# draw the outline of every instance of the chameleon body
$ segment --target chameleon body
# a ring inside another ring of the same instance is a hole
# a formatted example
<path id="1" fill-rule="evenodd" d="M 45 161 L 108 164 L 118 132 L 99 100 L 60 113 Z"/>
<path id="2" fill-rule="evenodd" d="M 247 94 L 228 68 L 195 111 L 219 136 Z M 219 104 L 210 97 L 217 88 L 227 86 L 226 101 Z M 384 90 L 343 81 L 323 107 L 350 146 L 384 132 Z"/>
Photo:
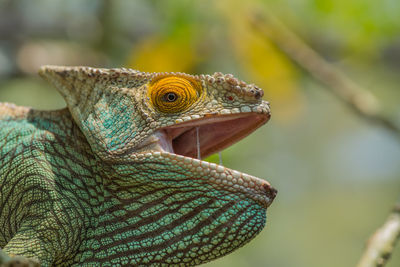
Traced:
<path id="1" fill-rule="evenodd" d="M 270 115 L 268 102 L 262 100 L 263 90 L 238 80 L 231 75 L 220 74 L 193 76 L 181 73 L 145 73 L 129 69 L 99 69 L 87 67 L 69 67 L 43 66 L 39 73 L 57 88 L 66 100 L 67 108 L 55 111 L 41 111 L 6 103 L 0 104 L 0 246 L 5 254 L 27 258 L 35 258 L 44 266 L 127 266 L 167 265 L 188 266 L 200 264 L 225 255 L 242 246 L 262 230 L 266 219 L 266 211 L 277 192 L 264 180 L 195 158 L 197 154 L 204 157 L 219 151 L 244 137 L 267 121 Z"/>

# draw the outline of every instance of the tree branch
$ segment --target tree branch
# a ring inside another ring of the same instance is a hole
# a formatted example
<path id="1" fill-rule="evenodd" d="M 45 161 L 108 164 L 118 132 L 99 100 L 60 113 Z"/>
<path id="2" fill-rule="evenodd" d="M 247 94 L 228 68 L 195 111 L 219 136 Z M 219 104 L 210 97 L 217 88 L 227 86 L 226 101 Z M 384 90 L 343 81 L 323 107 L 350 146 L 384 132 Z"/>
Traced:
<path id="1" fill-rule="evenodd" d="M 385 128 L 394 134 L 400 142 L 400 128 L 391 120 L 379 114 L 378 101 L 370 92 L 364 89 L 350 79 L 333 65 L 329 63 L 308 46 L 308 45 L 292 32 L 271 14 L 255 12 L 249 18 L 250 23 L 261 35 L 271 41 L 291 59 L 315 78 L 322 83 L 336 96 L 345 103 L 362 118 L 379 125 Z"/>
<path id="2" fill-rule="evenodd" d="M 385 265 L 387 261 L 390 257 L 395 246 L 400 237 L 400 204 L 397 204 L 387 219 L 383 226 L 376 231 L 370 238 L 365 249 L 363 254 L 357 266 L 358 267 L 381 267 Z"/>
<path id="3" fill-rule="evenodd" d="M 398 141 L 400 141 L 400 128 L 391 120 L 379 114 L 378 103 L 377 99 L 368 91 L 364 89 L 348 78 L 345 74 L 329 63 L 313 50 L 304 42 L 286 27 L 276 18 L 272 14 L 256 12 L 249 17 L 251 25 L 264 37 L 271 41 L 291 59 L 301 67 L 322 83 L 336 96 L 345 103 L 362 118 L 373 123 L 378 124 L 390 131 L 396 136 Z M 396 243 L 400 237 L 400 202 L 392 212 L 383 226 L 374 233 L 370 239 L 357 267 L 380 267 L 384 266 L 391 255 Z"/>

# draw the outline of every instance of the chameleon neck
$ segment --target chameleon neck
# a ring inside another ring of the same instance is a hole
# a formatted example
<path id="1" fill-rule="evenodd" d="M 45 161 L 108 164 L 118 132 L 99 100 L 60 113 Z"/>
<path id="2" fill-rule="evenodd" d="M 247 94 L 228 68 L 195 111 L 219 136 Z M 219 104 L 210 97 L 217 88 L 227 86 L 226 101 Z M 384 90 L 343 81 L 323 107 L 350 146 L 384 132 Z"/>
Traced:
<path id="1" fill-rule="evenodd" d="M 165 161 L 159 162 L 153 157 L 144 158 L 135 162 L 114 162 L 105 175 L 104 184 L 104 204 L 103 209 L 98 215 L 98 226 L 90 232 L 85 247 L 90 248 L 80 254 L 81 264 L 89 266 L 97 262 L 120 264 L 144 265 L 159 264 L 182 264 L 191 265 L 203 263 L 226 254 L 249 241 L 262 229 L 265 223 L 265 210 L 248 198 L 243 199 L 236 195 L 222 189 L 216 190 L 214 186 L 206 182 L 208 178 L 206 173 L 204 179 L 190 169 L 183 167 L 178 167 L 172 162 Z M 192 176 L 191 180 L 187 179 L 188 175 Z"/>

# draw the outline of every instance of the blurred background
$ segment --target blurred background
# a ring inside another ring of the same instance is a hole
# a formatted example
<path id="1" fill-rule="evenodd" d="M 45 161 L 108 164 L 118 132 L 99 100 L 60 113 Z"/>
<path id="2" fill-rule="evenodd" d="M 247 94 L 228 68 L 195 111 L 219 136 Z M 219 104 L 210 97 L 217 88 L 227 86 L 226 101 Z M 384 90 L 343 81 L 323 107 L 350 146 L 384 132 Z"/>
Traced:
<path id="1" fill-rule="evenodd" d="M 120 0 L 110 1 L 68 0 L 0 0 L 0 101 L 30 106 L 40 109 L 55 109 L 65 107 L 64 101 L 54 89 L 36 75 L 39 66 L 46 64 L 71 65 L 87 65 L 97 67 L 127 67 L 145 71 L 180 71 L 193 74 L 221 72 L 230 73 L 247 82 L 256 84 L 265 90 L 265 99 L 271 102 L 272 118 L 268 124 L 247 138 L 222 152 L 224 165 L 268 180 L 280 192 L 268 211 L 267 227 L 249 244 L 226 257 L 207 264 L 207 266 L 354 266 L 360 257 L 368 238 L 384 221 L 400 195 L 400 139 L 387 130 L 360 118 L 345 104 L 292 60 L 250 23 L 254 12 L 273 14 L 324 58 L 373 95 L 380 113 L 400 126 L 400 0 L 247 0 L 190 1 Z M 400 246 L 396 246 L 388 267 L 400 266 Z M 212 156 L 207 160 L 216 162 L 218 157 Z"/>

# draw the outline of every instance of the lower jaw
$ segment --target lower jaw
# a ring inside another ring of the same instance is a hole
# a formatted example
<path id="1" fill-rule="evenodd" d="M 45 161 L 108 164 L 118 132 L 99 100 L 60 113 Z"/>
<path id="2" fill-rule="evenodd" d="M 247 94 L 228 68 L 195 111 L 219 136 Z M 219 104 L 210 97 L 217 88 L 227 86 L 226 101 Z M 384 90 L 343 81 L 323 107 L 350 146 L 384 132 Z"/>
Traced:
<path id="1" fill-rule="evenodd" d="M 226 167 L 198 159 L 177 154 L 174 153 L 172 143 L 166 141 L 168 137 L 165 132 L 160 131 L 153 135 L 155 140 L 147 145 L 142 153 L 135 153 L 138 158 L 140 158 L 140 161 L 145 160 L 146 155 L 151 155 L 160 160 L 160 162 L 167 160 L 172 161 L 181 168 L 191 168 L 193 173 L 190 177 L 190 179 L 202 179 L 207 176 L 209 177 L 203 181 L 206 183 L 210 183 L 216 188 L 224 188 L 233 193 L 243 193 L 248 197 L 257 201 L 264 207 L 268 207 L 276 196 L 277 191 L 271 187 L 269 183 L 263 180 L 250 175 L 233 170 Z M 200 173 L 199 177 L 196 177 L 196 172 Z"/>

